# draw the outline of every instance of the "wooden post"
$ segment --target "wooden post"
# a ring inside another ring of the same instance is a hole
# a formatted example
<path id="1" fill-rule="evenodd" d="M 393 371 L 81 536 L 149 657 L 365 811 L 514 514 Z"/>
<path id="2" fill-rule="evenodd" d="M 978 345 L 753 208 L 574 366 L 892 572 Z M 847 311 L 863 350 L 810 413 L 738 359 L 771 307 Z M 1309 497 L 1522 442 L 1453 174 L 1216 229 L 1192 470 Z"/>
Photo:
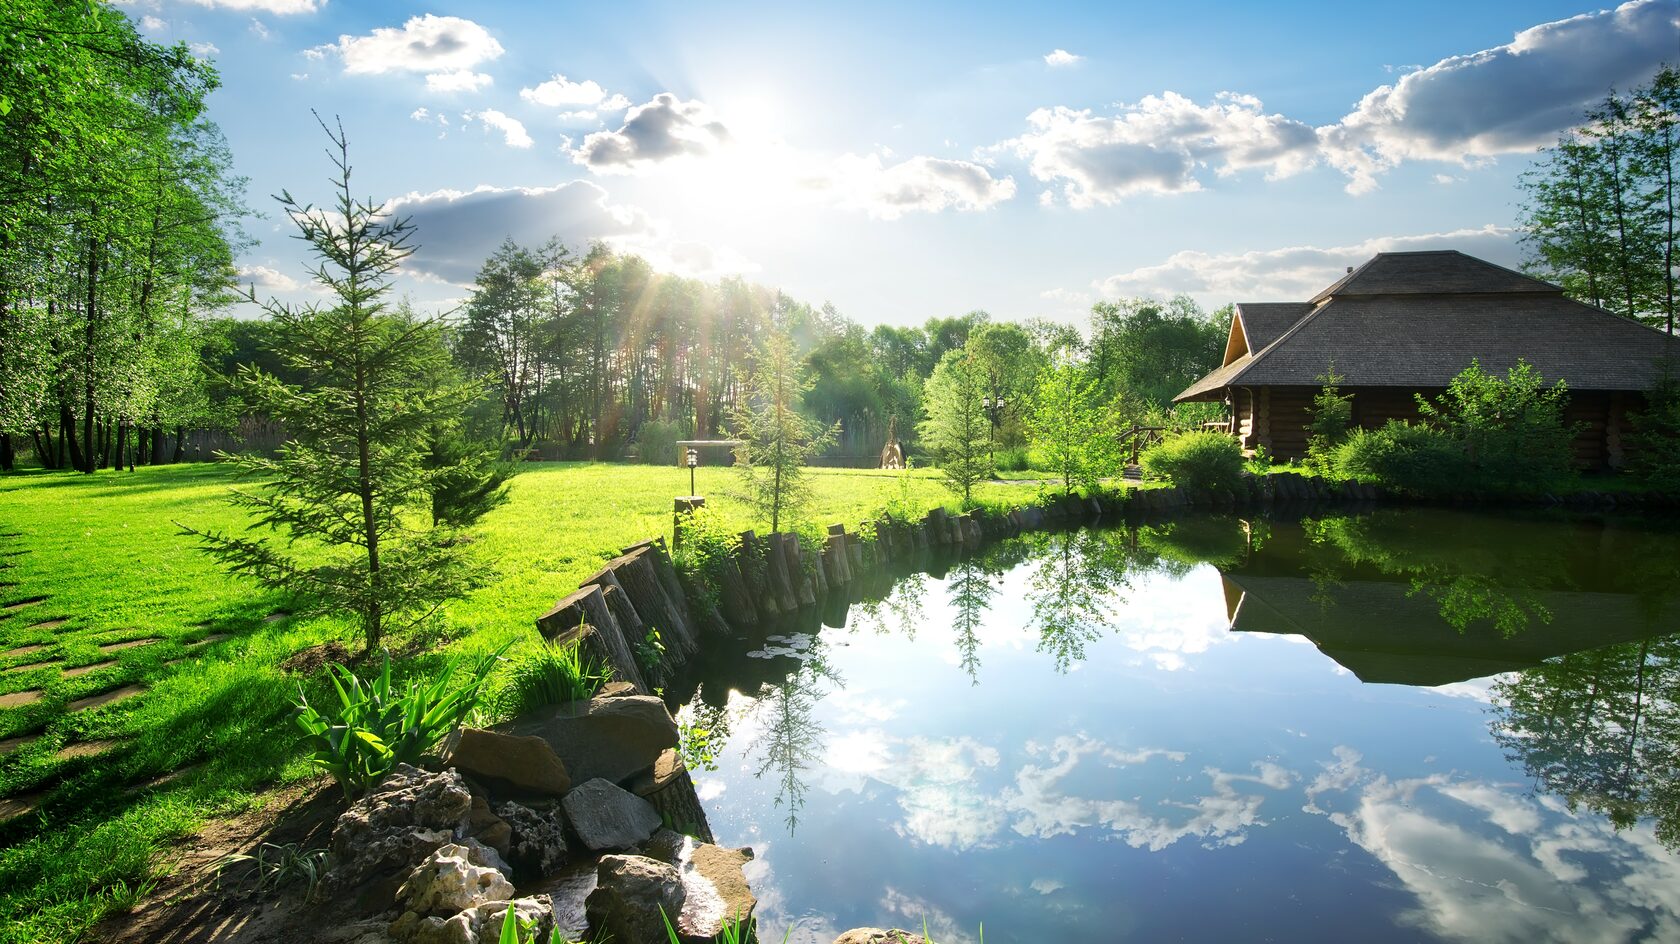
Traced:
<path id="1" fill-rule="evenodd" d="M 576 640 L 608 665 L 618 679 L 629 683 L 645 694 L 649 689 L 635 661 L 633 652 L 599 585 L 589 583 L 559 601 L 550 611 L 537 619 L 537 627 L 544 637 L 564 641 Z M 592 633 L 595 638 L 591 642 L 587 637 Z"/>
<path id="2" fill-rule="evenodd" d="M 705 506 L 705 498 L 701 496 L 679 496 L 674 499 L 673 528 L 673 536 L 672 545 L 673 549 L 679 549 L 682 545 L 683 523 L 685 515 Z"/>

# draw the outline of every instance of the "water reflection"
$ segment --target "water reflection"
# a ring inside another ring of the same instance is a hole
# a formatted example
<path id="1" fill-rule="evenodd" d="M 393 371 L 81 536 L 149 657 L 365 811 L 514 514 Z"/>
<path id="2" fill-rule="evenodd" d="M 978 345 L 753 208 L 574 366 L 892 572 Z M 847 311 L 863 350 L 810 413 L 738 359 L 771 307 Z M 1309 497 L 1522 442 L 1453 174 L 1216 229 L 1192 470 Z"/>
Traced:
<path id="1" fill-rule="evenodd" d="M 753 705 L 754 720 L 760 727 L 760 735 L 748 752 L 761 756 L 756 776 L 774 775 L 776 786 L 774 805 L 785 812 L 784 822 L 790 836 L 797 829 L 799 814 L 804 805 L 810 766 L 823 750 L 824 728 L 813 718 L 817 704 L 829 691 L 844 687 L 844 681 L 824 657 L 824 644 L 819 637 L 813 639 L 798 658 L 798 667 L 780 683 L 766 686 Z"/>

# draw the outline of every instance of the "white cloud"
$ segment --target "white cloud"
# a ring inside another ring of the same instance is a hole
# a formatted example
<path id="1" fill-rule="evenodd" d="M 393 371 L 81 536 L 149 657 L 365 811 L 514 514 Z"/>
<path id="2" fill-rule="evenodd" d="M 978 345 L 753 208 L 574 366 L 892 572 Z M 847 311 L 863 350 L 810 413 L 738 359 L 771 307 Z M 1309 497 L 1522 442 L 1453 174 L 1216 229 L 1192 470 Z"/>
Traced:
<path id="1" fill-rule="evenodd" d="M 713 116 L 710 107 L 698 100 L 684 101 L 669 92 L 662 92 L 648 102 L 630 109 L 621 128 L 590 133 L 571 153 L 576 162 L 600 173 L 635 173 L 668 160 L 711 155 L 731 139 L 727 128 Z"/>
<path id="2" fill-rule="evenodd" d="M 220 53 L 219 48 L 214 44 L 210 42 L 199 42 L 190 44 L 189 48 L 192 53 L 201 58 L 215 55 Z"/>
<path id="3" fill-rule="evenodd" d="M 447 93 L 464 92 L 476 92 L 493 84 L 493 79 L 489 74 L 474 72 L 467 69 L 427 74 L 425 78 L 427 90 L 431 92 Z"/>
<path id="4" fill-rule="evenodd" d="M 560 112 L 556 116 L 561 123 L 568 124 L 598 124 L 600 119 L 597 111 L 586 109 Z"/>
<path id="5" fill-rule="evenodd" d="M 487 109 L 482 111 L 463 113 L 463 120 L 470 122 L 476 120 L 485 126 L 486 131 L 497 130 L 503 134 L 505 143 L 510 147 L 521 149 L 530 148 L 534 143 L 521 122 L 496 109 Z"/>
<path id="6" fill-rule="evenodd" d="M 480 63 L 498 58 L 504 51 L 500 43 L 481 25 L 463 18 L 427 14 L 410 18 L 401 28 L 381 27 L 364 36 L 340 35 L 338 42 L 315 48 L 339 55 L 346 74 L 382 74 L 396 72 L 416 72 L 440 75 L 467 72 Z M 433 79 L 428 75 L 428 87 Z"/>
<path id="7" fill-rule="evenodd" d="M 615 93 L 596 104 L 596 110 L 604 112 L 615 112 L 627 110 L 633 104 L 624 95 Z"/>
<path id="8" fill-rule="evenodd" d="M 1029 132 L 998 146 L 1027 160 L 1030 172 L 1038 180 L 1060 185 L 1062 198 L 1077 208 L 1112 203 L 1140 193 L 1177 193 L 1201 189 L 1204 169 L 1224 176 L 1249 168 L 1265 168 L 1269 178 L 1288 176 L 1310 167 L 1316 159 L 1316 135 L 1309 125 L 1275 114 L 1265 114 L 1258 98 L 1222 92 L 1214 102 L 1202 106 L 1175 92 L 1147 96 L 1114 116 L 1100 116 L 1088 109 L 1050 108 L 1037 110 L 1028 116 Z"/>
<path id="9" fill-rule="evenodd" d="M 1048 65 L 1054 67 L 1070 66 L 1084 60 L 1083 56 L 1071 53 L 1063 49 L 1058 48 L 1043 56 L 1044 62 Z"/>
<path id="10" fill-rule="evenodd" d="M 146 15 L 141 18 L 140 25 L 143 30 L 149 32 L 159 32 L 165 30 L 168 26 L 167 22 L 153 15 Z"/>
<path id="11" fill-rule="evenodd" d="M 891 220 L 912 212 L 937 212 L 947 209 L 984 210 L 1012 197 L 1017 189 L 1011 177 L 995 178 L 987 167 L 974 162 L 917 156 L 895 164 L 886 164 L 878 153 L 865 156 L 845 155 L 835 160 L 827 173 L 811 178 L 806 184 L 814 189 L 830 192 L 841 207 L 863 210 L 875 218 Z"/>
<path id="12" fill-rule="evenodd" d="M 1634 0 L 1613 10 L 1585 14 L 1524 29 L 1509 44 L 1441 60 L 1370 92 L 1339 123 L 1318 130 L 1327 161 L 1350 176 L 1348 191 L 1358 193 L 1375 188 L 1377 175 L 1407 160 L 1440 160 L 1466 163 L 1500 154 L 1527 152 L 1554 141 L 1558 133 L 1580 123 L 1582 108 L 1603 98 L 1609 88 L 1626 88 L 1646 82 L 1663 62 L 1676 58 L 1676 36 L 1680 34 L 1680 6 L 1670 0 Z"/>
<path id="13" fill-rule="evenodd" d="M 267 291 L 295 291 L 302 287 L 297 280 L 270 266 L 247 264 L 238 267 L 236 271 L 241 282 Z"/>
<path id="14" fill-rule="evenodd" d="M 575 83 L 562 74 L 554 74 L 550 79 L 532 87 L 522 88 L 519 93 L 521 98 L 534 104 L 552 107 L 573 106 L 597 106 L 607 98 L 607 92 L 593 79 Z"/>
<path id="15" fill-rule="evenodd" d="M 1164 297 L 1182 293 L 1222 304 L 1226 301 L 1277 301 L 1304 300 L 1339 279 L 1348 265 L 1357 266 L 1381 251 L 1456 249 L 1496 263 L 1514 267 L 1519 263 L 1515 229 L 1490 225 L 1482 228 L 1401 237 L 1378 237 L 1339 247 L 1300 246 L 1235 253 L 1211 253 L 1193 250 L 1176 252 L 1164 262 L 1109 276 L 1094 285 L 1103 294 L 1111 297 L 1148 295 Z"/>
<path id="16" fill-rule="evenodd" d="M 260 19 L 252 18 L 249 25 L 248 30 L 260 40 L 268 40 L 272 34 L 268 27 Z"/>
<path id="17" fill-rule="evenodd" d="M 258 11 L 276 15 L 290 15 L 315 12 L 326 4 L 326 0 L 188 0 L 199 6 L 240 11 Z"/>

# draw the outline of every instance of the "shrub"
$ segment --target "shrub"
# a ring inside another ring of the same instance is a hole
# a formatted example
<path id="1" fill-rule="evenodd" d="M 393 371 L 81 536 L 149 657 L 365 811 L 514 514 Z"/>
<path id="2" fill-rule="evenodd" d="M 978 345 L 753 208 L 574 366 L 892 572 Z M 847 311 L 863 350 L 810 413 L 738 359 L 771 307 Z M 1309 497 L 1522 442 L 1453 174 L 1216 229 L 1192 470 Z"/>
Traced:
<path id="1" fill-rule="evenodd" d="M 389 653 L 383 655 L 381 672 L 370 682 L 364 682 L 345 666 L 335 663 L 328 668 L 336 703 L 317 709 L 300 687 L 295 722 L 304 732 L 312 764 L 333 776 L 351 800 L 381 780 L 399 763 L 416 763 L 423 753 L 459 725 L 478 704 L 480 693 L 494 663 L 506 646 L 472 664 L 468 682 L 458 686 L 452 684 L 464 661 L 459 657 L 450 660 L 430 683 L 414 679 L 399 690 L 392 681 Z"/>
<path id="2" fill-rule="evenodd" d="M 686 424 L 673 420 L 657 419 L 644 422 L 637 432 L 638 460 L 645 464 L 673 466 L 677 463 L 677 442 L 689 437 Z"/>
<path id="3" fill-rule="evenodd" d="M 1212 431 L 1193 431 L 1175 434 L 1146 450 L 1141 457 L 1142 466 L 1149 475 L 1167 479 L 1180 486 L 1197 490 L 1220 489 L 1233 490 L 1240 486 L 1244 462 L 1241 449 L 1236 439 L 1224 433 Z"/>
<path id="4" fill-rule="evenodd" d="M 1468 470 L 1463 490 L 1484 493 L 1534 494 L 1565 487 L 1573 481 L 1573 427 L 1563 421 L 1568 389 L 1562 380 L 1548 388 L 1533 367 L 1520 360 L 1503 378 L 1483 371 L 1475 360 L 1450 383 L 1446 393 L 1433 404 L 1421 397 L 1417 398 L 1423 418 L 1461 444 Z"/>
<path id="5" fill-rule="evenodd" d="M 545 641 L 539 647 L 521 654 L 512 660 L 493 698 L 495 712 L 502 717 L 518 717 L 543 707 L 591 698 L 611 679 L 611 672 L 584 653 L 576 642 L 560 644 Z"/>
<path id="6" fill-rule="evenodd" d="M 1314 396 L 1308 443 L 1308 463 L 1317 473 L 1324 474 L 1332 471 L 1330 455 L 1339 444 L 1346 439 L 1352 423 L 1352 396 L 1340 393 L 1339 386 L 1345 378 L 1335 372 L 1332 363 L 1326 373 L 1317 378 L 1323 385 L 1319 393 Z"/>
<path id="7" fill-rule="evenodd" d="M 1355 429 L 1326 456 L 1330 468 L 1341 477 L 1419 495 L 1441 495 L 1466 488 L 1469 471 L 1463 447 L 1444 431 L 1421 424 L 1414 425 L 1398 420 L 1392 420 L 1376 430 Z"/>
<path id="8" fill-rule="evenodd" d="M 1645 481 L 1665 491 L 1680 491 L 1680 377 L 1666 371 L 1658 386 L 1648 394 L 1646 408 L 1631 417 L 1632 431 L 1628 438 L 1633 456 L 1631 471 Z"/>
<path id="9" fill-rule="evenodd" d="M 1027 448 L 1021 447 L 1001 449 L 996 451 L 996 466 L 999 471 L 1025 471 L 1033 468 L 1031 457 Z"/>

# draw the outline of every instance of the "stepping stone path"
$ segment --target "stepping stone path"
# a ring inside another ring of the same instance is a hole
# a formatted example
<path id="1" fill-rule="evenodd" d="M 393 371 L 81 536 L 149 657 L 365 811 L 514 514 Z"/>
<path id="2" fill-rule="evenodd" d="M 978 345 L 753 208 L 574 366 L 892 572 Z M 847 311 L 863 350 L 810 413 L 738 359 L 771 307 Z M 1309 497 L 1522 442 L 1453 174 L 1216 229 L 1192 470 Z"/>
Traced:
<path id="1" fill-rule="evenodd" d="M 290 617 L 291 613 L 284 611 L 276 611 L 263 618 L 263 623 L 274 623 L 282 621 Z"/>
<path id="2" fill-rule="evenodd" d="M 27 626 L 26 630 L 53 630 L 64 625 L 69 622 L 69 618 L 58 618 Z"/>
<path id="3" fill-rule="evenodd" d="M 47 643 L 41 643 L 22 646 L 5 652 L 0 654 L 0 657 L 13 657 L 26 655 L 46 649 L 53 644 Z"/>
<path id="4" fill-rule="evenodd" d="M 228 633 L 214 633 L 194 642 L 188 644 L 186 648 L 193 649 L 200 649 L 233 637 Z"/>
<path id="5" fill-rule="evenodd" d="M 37 597 L 16 602 L 0 607 L 0 614 L 9 614 L 17 612 L 45 601 L 46 597 Z"/>
<path id="6" fill-rule="evenodd" d="M 45 793 L 33 793 L 0 799 L 0 821 L 6 821 L 35 812 L 44 797 Z"/>
<path id="7" fill-rule="evenodd" d="M 55 759 L 61 761 L 79 758 L 96 756 L 103 754 L 122 743 L 119 739 L 103 739 L 80 742 L 66 746 L 55 753 Z"/>
<path id="8" fill-rule="evenodd" d="M 30 671 L 44 667 L 59 664 L 58 660 L 54 658 L 49 658 L 9 667 L 3 670 L 6 673 Z"/>
<path id="9" fill-rule="evenodd" d="M 117 660 L 108 660 L 62 670 L 62 676 L 68 678 L 77 677 L 118 664 Z"/>
<path id="10" fill-rule="evenodd" d="M 147 638 L 103 644 L 98 647 L 101 651 L 109 653 L 149 645 L 159 641 L 162 637 L 147 637 Z"/>
<path id="11" fill-rule="evenodd" d="M 42 693 L 40 689 L 32 689 L 8 694 L 0 696 L 0 708 L 8 708 L 21 707 L 41 701 Z"/>
<path id="12" fill-rule="evenodd" d="M 170 785 L 185 778 L 200 769 L 201 764 L 191 764 L 127 788 L 125 793 L 130 796 Z"/>
<path id="13" fill-rule="evenodd" d="M 37 733 L 7 738 L 0 741 L 0 755 L 6 755 L 23 748 L 37 739 L 41 735 Z"/>
<path id="14" fill-rule="evenodd" d="M 70 702 L 65 709 L 69 711 L 79 711 L 129 699 L 140 694 L 145 691 L 145 686 L 140 684 L 130 684 L 119 688 Z"/>

